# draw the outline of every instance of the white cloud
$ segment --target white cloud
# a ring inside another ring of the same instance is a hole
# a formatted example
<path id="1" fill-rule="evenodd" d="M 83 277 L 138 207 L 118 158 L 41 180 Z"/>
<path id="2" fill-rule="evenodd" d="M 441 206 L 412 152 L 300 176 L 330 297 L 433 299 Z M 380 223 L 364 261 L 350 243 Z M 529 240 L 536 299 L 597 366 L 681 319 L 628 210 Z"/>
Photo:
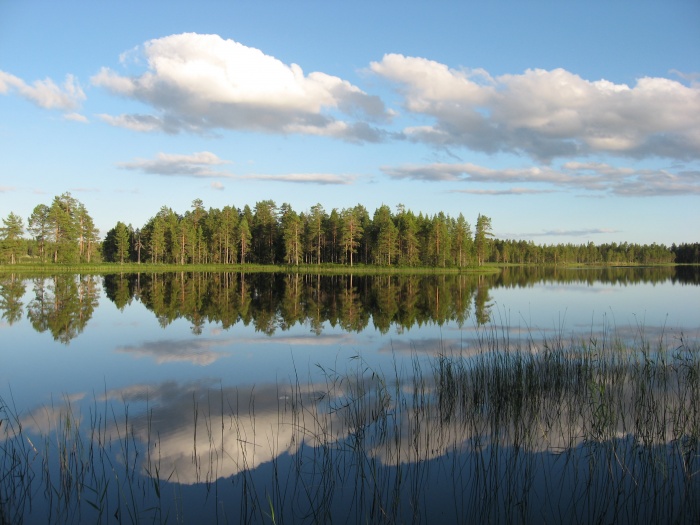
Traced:
<path id="1" fill-rule="evenodd" d="M 499 195 L 546 192 L 567 189 L 603 194 L 614 194 L 620 196 L 677 196 L 700 195 L 700 172 L 679 170 L 675 172 L 659 169 L 635 169 L 624 167 L 616 167 L 603 163 L 566 162 L 558 170 L 550 166 L 538 167 L 502 169 L 493 169 L 469 163 L 437 163 L 420 165 L 412 164 L 395 167 L 385 166 L 381 168 L 384 173 L 394 179 L 430 182 L 450 182 L 512 184 L 537 184 L 537 189 L 513 188 L 506 190 L 480 189 L 450 189 L 453 191 L 478 194 Z M 542 189 L 543 185 L 552 187 Z"/>
<path id="2" fill-rule="evenodd" d="M 351 184 L 354 179 L 354 176 L 346 176 L 334 174 L 322 173 L 296 173 L 292 174 L 268 175 L 262 174 L 241 176 L 241 178 L 265 181 L 299 183 L 312 183 L 326 185 L 342 185 Z"/>
<path id="3" fill-rule="evenodd" d="M 546 70 L 532 69 L 523 73 L 491 77 L 486 71 L 456 70 L 428 59 L 389 54 L 369 66 L 373 72 L 397 84 L 404 98 L 404 107 L 412 113 L 426 116 L 433 120 L 431 124 L 408 127 L 403 131 L 409 139 L 444 146 L 462 146 L 474 150 L 492 153 L 503 151 L 522 153 L 544 161 L 559 157 L 601 152 L 634 157 L 700 158 L 700 88 L 696 83 L 689 86 L 666 78 L 640 78 L 633 87 L 604 80 L 589 81 L 563 69 Z"/>
<path id="4" fill-rule="evenodd" d="M 84 123 L 88 123 L 88 118 L 83 115 L 79 113 L 74 112 L 72 113 L 68 113 L 64 114 L 64 119 L 77 122 Z"/>
<path id="5" fill-rule="evenodd" d="M 142 50 L 148 65 L 146 71 L 140 75 L 124 76 L 104 67 L 92 79 L 92 83 L 121 96 L 138 100 L 153 108 L 155 115 L 137 115 L 101 116 L 106 122 L 141 131 L 159 129 L 170 132 L 211 130 L 220 128 L 249 130 L 277 133 L 305 133 L 333 136 L 349 140 L 374 141 L 381 139 L 379 132 L 365 123 L 338 121 L 331 113 L 339 112 L 349 115 L 360 114 L 371 120 L 383 120 L 390 117 L 379 97 L 368 95 L 345 80 L 320 72 L 305 74 L 299 64 L 288 65 L 258 50 L 218 36 L 187 33 L 151 40 L 143 45 Z M 133 51 L 121 57 L 123 64 L 132 60 Z"/>
<path id="6" fill-rule="evenodd" d="M 601 234 L 606 234 L 619 233 L 619 230 L 600 228 L 590 228 L 592 229 L 572 230 L 565 230 L 559 229 L 543 231 L 544 232 L 526 234 L 526 236 L 569 236 L 578 237 Z"/>
<path id="7" fill-rule="evenodd" d="M 122 127 L 136 131 L 144 132 L 159 131 L 169 131 L 173 132 L 176 130 L 170 130 L 166 127 L 164 122 L 160 119 L 151 115 L 125 115 L 113 116 L 106 114 L 97 114 L 98 117 L 105 122 L 113 126 Z"/>
<path id="8" fill-rule="evenodd" d="M 269 182 L 281 182 L 328 185 L 342 185 L 351 184 L 355 177 L 351 175 L 342 175 L 327 173 L 256 174 L 237 175 L 218 168 L 223 165 L 230 164 L 230 161 L 221 159 L 213 153 L 205 151 L 188 155 L 164 153 L 158 153 L 154 159 L 137 158 L 129 162 L 118 163 L 117 167 L 128 170 L 139 171 L 146 174 L 168 176 L 182 176 L 198 178 L 223 178 Z M 220 181 L 211 182 L 212 189 L 223 190 L 224 186 Z"/>
<path id="9" fill-rule="evenodd" d="M 213 153 L 205 151 L 189 155 L 158 153 L 155 159 L 136 159 L 130 162 L 117 163 L 117 166 L 123 169 L 138 171 L 149 174 L 172 176 L 211 177 L 231 177 L 231 173 L 213 168 L 220 165 L 229 164 L 229 161 L 223 160 Z"/>
<path id="10" fill-rule="evenodd" d="M 554 192 L 556 190 L 539 190 L 515 187 L 503 190 L 480 189 L 468 190 L 453 190 L 449 193 L 461 193 L 479 195 L 489 195 L 493 196 L 508 195 L 528 195 L 550 193 Z"/>
<path id="11" fill-rule="evenodd" d="M 74 110 L 80 107 L 81 103 L 86 97 L 80 85 L 73 75 L 66 75 L 66 79 L 62 87 L 57 85 L 49 78 L 35 81 L 30 85 L 20 78 L 0 70 L 0 94 L 7 94 L 14 90 L 22 97 L 40 107 L 45 109 Z"/>

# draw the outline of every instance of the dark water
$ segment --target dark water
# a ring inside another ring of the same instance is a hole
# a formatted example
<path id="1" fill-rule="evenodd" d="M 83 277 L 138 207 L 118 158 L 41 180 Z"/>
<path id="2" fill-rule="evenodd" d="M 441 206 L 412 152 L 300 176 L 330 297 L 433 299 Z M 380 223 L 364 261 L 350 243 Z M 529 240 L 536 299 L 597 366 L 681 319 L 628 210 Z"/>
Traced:
<path id="1" fill-rule="evenodd" d="M 700 293 L 698 271 L 671 267 L 591 270 L 509 269 L 498 275 L 345 276 L 217 273 L 140 274 L 97 276 L 62 275 L 48 278 L 0 277 L 0 395 L 3 405 L 0 517 L 6 521 L 51 522 L 214 522 L 460 522 L 464 523 L 563 522 L 698 522 L 700 487 L 697 342 L 700 334 Z"/>

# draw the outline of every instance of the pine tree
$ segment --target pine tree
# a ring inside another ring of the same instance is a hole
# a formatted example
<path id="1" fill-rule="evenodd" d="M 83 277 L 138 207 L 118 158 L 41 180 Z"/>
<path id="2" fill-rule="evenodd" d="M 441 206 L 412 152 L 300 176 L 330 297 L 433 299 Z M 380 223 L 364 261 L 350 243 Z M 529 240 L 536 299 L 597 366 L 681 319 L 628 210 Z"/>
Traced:
<path id="1" fill-rule="evenodd" d="M 478 265 L 482 265 L 488 257 L 490 248 L 492 233 L 491 219 L 489 217 L 479 214 L 476 222 L 475 241 L 475 245 Z"/>
<path id="2" fill-rule="evenodd" d="M 18 261 L 22 246 L 22 237 L 24 230 L 23 221 L 21 217 L 11 212 L 7 218 L 2 220 L 4 226 L 0 230 L 0 244 L 4 258 L 10 261 L 10 264 L 14 264 Z"/>

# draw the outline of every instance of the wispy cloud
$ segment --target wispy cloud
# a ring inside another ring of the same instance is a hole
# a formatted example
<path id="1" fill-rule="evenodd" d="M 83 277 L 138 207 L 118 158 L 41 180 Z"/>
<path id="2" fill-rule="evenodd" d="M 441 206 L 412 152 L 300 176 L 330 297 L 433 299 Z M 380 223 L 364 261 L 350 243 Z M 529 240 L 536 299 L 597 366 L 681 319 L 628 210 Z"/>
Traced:
<path id="1" fill-rule="evenodd" d="M 619 233 L 619 230 L 600 228 L 593 228 L 589 229 L 569 230 L 560 229 L 548 230 L 534 233 L 520 234 L 528 237 L 533 236 L 566 236 L 579 237 L 602 234 Z"/>
<path id="2" fill-rule="evenodd" d="M 154 175 L 200 177 L 206 178 L 213 177 L 232 177 L 231 173 L 218 169 L 218 166 L 230 164 L 230 161 L 223 160 L 211 152 L 204 151 L 186 155 L 180 154 L 158 153 L 155 159 L 136 159 L 130 162 L 124 162 L 116 164 L 120 168 Z"/>
<path id="3" fill-rule="evenodd" d="M 433 182 L 493 183 L 498 184 L 534 184 L 536 188 L 513 188 L 504 190 L 488 188 L 484 189 L 451 189 L 450 191 L 489 195 L 507 195 L 572 190 L 589 192 L 593 194 L 610 194 L 633 197 L 700 195 L 700 172 L 688 170 L 638 169 L 613 166 L 603 163 L 566 162 L 558 169 L 549 166 L 505 169 L 493 169 L 469 163 L 452 163 L 410 164 L 398 166 L 384 166 L 380 170 L 391 178 Z"/>
<path id="4" fill-rule="evenodd" d="M 140 74 L 122 75 L 108 68 L 102 68 L 91 80 L 93 84 L 120 96 L 140 101 L 153 108 L 153 114 L 100 115 L 102 119 L 110 124 L 140 131 L 160 130 L 173 133 L 184 131 L 199 132 L 216 129 L 234 129 L 286 134 L 295 133 L 330 136 L 353 141 L 379 141 L 382 133 L 367 122 L 385 122 L 392 116 L 379 97 L 369 95 L 343 79 L 320 72 L 305 73 L 298 64 L 288 65 L 262 51 L 216 35 L 185 33 L 147 41 L 140 49 L 147 63 L 147 70 Z M 132 50 L 120 58 L 123 66 L 133 62 L 136 52 Z M 339 113 L 349 117 L 343 121 L 335 116 Z M 354 121 L 356 115 L 363 119 Z"/>
<path id="5" fill-rule="evenodd" d="M 331 185 L 345 185 L 354 183 L 355 176 L 346 174 L 318 173 L 262 174 L 244 174 L 238 175 L 219 168 L 232 162 L 220 158 L 214 153 L 205 151 L 186 155 L 180 154 L 158 153 L 154 159 L 146 159 L 138 158 L 131 161 L 118 163 L 117 167 L 127 170 L 136 171 L 150 175 L 169 176 L 180 176 L 196 178 L 216 178 L 244 180 L 266 182 L 280 182 L 302 184 Z M 211 183 L 211 187 L 216 190 L 224 190 L 223 182 L 216 181 Z"/>
<path id="6" fill-rule="evenodd" d="M 351 184 L 354 180 L 354 176 L 350 175 L 342 175 L 323 173 L 297 173 L 293 174 L 286 174 L 274 175 L 258 174 L 244 175 L 240 177 L 243 179 L 276 182 L 301 183 L 304 184 L 339 185 L 344 185 Z"/>
<path id="7" fill-rule="evenodd" d="M 552 158 L 599 153 L 645 158 L 658 156 L 681 159 L 699 159 L 700 155 L 700 88 L 695 81 L 688 86 L 674 80 L 663 78 L 639 78 L 633 87 L 604 80 L 590 81 L 563 69 L 546 70 L 530 69 L 521 74 L 509 74 L 493 77 L 484 70 L 454 69 L 433 60 L 387 53 L 381 61 L 371 63 L 370 71 L 397 84 L 406 112 L 430 118 L 430 124 L 404 128 L 404 133 L 411 140 L 443 146 L 463 147 L 488 153 L 507 152 L 522 153 L 548 163 Z"/>
<path id="8" fill-rule="evenodd" d="M 450 193 L 462 193 L 478 195 L 491 195 L 495 196 L 508 195 L 524 195 L 543 194 L 556 192 L 558 190 L 540 190 L 521 188 L 511 188 L 503 190 L 480 189 L 468 190 L 450 190 Z"/>
<path id="9" fill-rule="evenodd" d="M 63 86 L 59 86 L 51 79 L 37 80 L 30 84 L 16 76 L 0 70 L 0 94 L 8 94 L 14 91 L 23 98 L 42 108 L 69 111 L 77 109 L 86 98 L 85 94 L 77 80 L 73 75 L 67 74 Z"/>
<path id="10" fill-rule="evenodd" d="M 87 117 L 81 114 L 76 112 L 71 112 L 73 113 L 67 113 L 63 115 L 64 119 L 76 122 L 84 123 L 88 123 L 89 121 Z"/>

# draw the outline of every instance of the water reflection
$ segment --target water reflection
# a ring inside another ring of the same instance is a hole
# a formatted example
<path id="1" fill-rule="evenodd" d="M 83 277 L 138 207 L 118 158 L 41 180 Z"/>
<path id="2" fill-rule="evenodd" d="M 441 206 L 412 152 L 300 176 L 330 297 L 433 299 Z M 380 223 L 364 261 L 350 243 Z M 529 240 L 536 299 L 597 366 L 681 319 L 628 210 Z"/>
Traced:
<path id="1" fill-rule="evenodd" d="M 97 306 L 101 279 L 106 297 L 122 311 L 135 301 L 140 302 L 156 316 L 162 328 L 181 318 L 189 320 L 193 334 L 201 335 L 206 323 L 216 323 L 226 330 L 240 322 L 268 335 L 305 323 L 317 335 L 323 332 L 324 326 L 339 327 L 346 331 L 358 333 L 371 326 L 384 335 L 391 329 L 401 331 L 431 323 L 441 326 L 449 322 L 461 327 L 470 318 L 478 327 L 494 321 L 494 301 L 491 294 L 494 289 L 529 288 L 538 283 L 578 285 L 594 290 L 593 284 L 623 286 L 647 283 L 700 284 L 700 270 L 696 267 L 655 267 L 566 269 L 553 267 L 506 267 L 499 274 L 485 275 L 463 274 L 385 275 L 375 276 L 245 273 L 223 272 L 218 273 L 116 274 L 97 276 L 63 275 L 31 279 L 34 297 L 26 306 L 26 315 L 36 331 L 49 331 L 55 340 L 66 344 L 82 332 Z M 9 325 L 21 320 L 26 282 L 14 274 L 0 280 L 0 312 Z"/>
<path id="2" fill-rule="evenodd" d="M 99 294 L 98 277 L 90 275 L 83 275 L 61 274 L 48 279 L 40 278 L 33 279 L 33 287 L 35 298 L 27 305 L 27 316 L 35 330 L 39 332 L 49 331 L 56 341 L 67 344 L 81 333 L 91 318 L 94 310 L 98 306 Z"/>
<path id="3" fill-rule="evenodd" d="M 288 382 L 251 386 L 227 386 L 215 380 L 131 386 L 103 393 L 90 410 L 90 421 L 81 421 L 69 405 L 39 409 L 22 419 L 23 427 L 58 437 L 58 449 L 78 451 L 65 465 L 56 491 L 112 490 L 114 501 L 121 501 L 108 480 L 117 479 L 132 494 L 127 509 L 150 521 L 161 521 L 173 508 L 164 494 L 189 495 L 173 504 L 189 519 L 235 519 L 244 523 L 268 521 L 272 510 L 287 521 L 305 523 L 340 521 L 386 523 L 447 521 L 452 523 L 573 522 L 664 522 L 695 523 L 700 514 L 700 446 L 696 405 L 700 395 L 700 348 L 673 344 L 655 351 L 611 347 L 553 348 L 539 355 L 492 351 L 468 360 L 440 357 L 427 369 L 415 363 L 409 374 L 381 375 L 359 360 L 352 360 L 344 371 L 326 370 L 324 381 L 306 384 L 294 375 Z M 77 511 L 82 498 L 74 498 L 68 510 Z M 95 520 L 83 504 L 83 520 Z M 5 447 L 20 446 L 14 435 Z M 188 492 L 187 486 L 197 486 L 198 493 Z M 99 453 L 81 456 L 88 449 Z"/>
<path id="4" fill-rule="evenodd" d="M 21 299 L 25 293 L 26 287 L 23 279 L 14 274 L 0 277 L 0 311 L 4 320 L 11 325 L 21 320 L 22 316 L 22 310 L 23 304 Z"/>
<path id="5" fill-rule="evenodd" d="M 227 329 L 242 320 L 246 325 L 252 323 L 258 331 L 271 335 L 278 330 L 286 330 L 297 324 L 308 323 L 316 333 L 321 333 L 324 322 L 354 332 L 360 332 L 371 324 L 383 334 L 393 327 L 404 329 L 427 323 L 443 324 L 451 320 L 461 327 L 473 312 L 478 326 L 491 322 L 493 303 L 489 292 L 491 288 L 532 286 L 536 282 L 577 283 L 588 285 L 595 283 L 633 284 L 643 282 L 659 283 L 671 280 L 692 283 L 697 273 L 682 273 L 671 267 L 622 269 L 618 268 L 587 269 L 582 271 L 551 268 L 528 268 L 514 267 L 494 275 L 400 275 L 384 276 L 252 274 L 222 273 L 213 274 L 189 273 L 118 276 L 105 276 L 106 293 L 119 306 L 136 297 L 157 316 L 163 327 L 181 316 L 191 321 L 193 333 L 200 333 L 205 322 L 217 322 Z"/>

